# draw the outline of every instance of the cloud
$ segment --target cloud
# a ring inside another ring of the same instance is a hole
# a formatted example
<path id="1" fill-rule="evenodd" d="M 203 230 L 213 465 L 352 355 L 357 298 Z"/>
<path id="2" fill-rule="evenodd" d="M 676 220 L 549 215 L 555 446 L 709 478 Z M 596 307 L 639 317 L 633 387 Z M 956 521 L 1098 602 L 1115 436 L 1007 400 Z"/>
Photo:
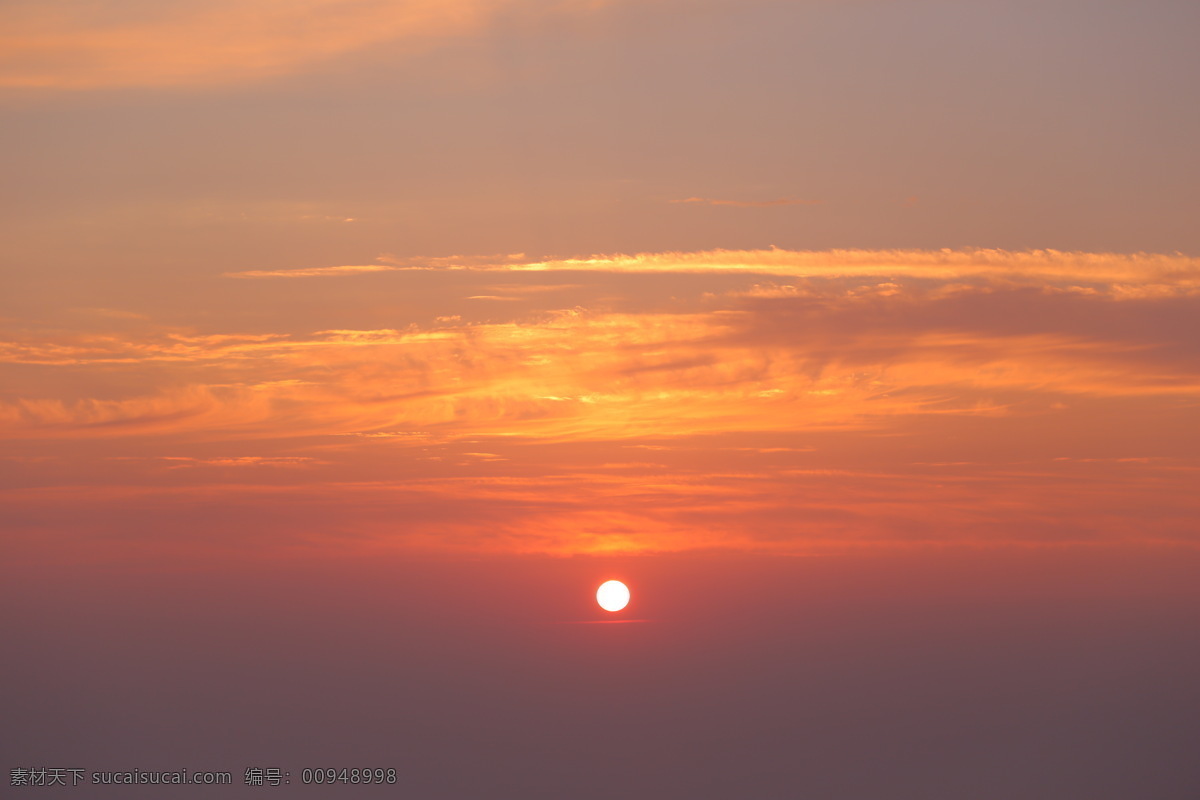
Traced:
<path id="1" fill-rule="evenodd" d="M 377 264 L 370 265 L 351 265 L 324 267 L 272 270 L 256 270 L 228 273 L 224 273 L 224 277 L 243 278 L 284 278 L 329 277 L 355 275 L 369 273 L 396 271 L 399 267 Z"/>
<path id="2" fill-rule="evenodd" d="M 1119 540 L 1194 541 L 1197 418 L 1200 389 L 1200 294 L 1195 291 L 1196 262 L 1184 256 L 982 251 L 846 251 L 818 254 L 777 251 L 713 251 L 705 253 L 604 256 L 570 262 L 628 274 L 604 282 L 605 301 L 598 307 L 555 308 L 562 276 L 542 275 L 524 257 L 493 266 L 465 257 L 444 258 L 433 269 L 476 269 L 445 282 L 445 296 L 425 325 L 337 327 L 306 332 L 191 331 L 148 324 L 99 332 L 29 331 L 0 344 L 0 420 L 16 479 L 46 490 L 13 499 L 34 516 L 65 502 L 83 527 L 97 507 L 129 520 L 148 505 L 171 509 L 183 525 L 219 497 L 233 497 L 220 522 L 254 535 L 252 522 L 278 518 L 278 538 L 297 522 L 332 538 L 350 528 L 362 539 L 408 548 L 565 553 L 729 548 L 791 553 L 874 545 L 1098 542 Z M 464 322 L 462 294 L 481 286 L 512 292 L 522 304 L 490 304 L 487 321 Z M 671 303 L 610 302 L 609 295 L 637 295 L 648 283 L 667 284 Z M 519 283 L 496 282 L 495 271 L 522 272 Z M 375 305 L 379 287 L 366 287 L 356 302 Z M 728 280 L 728 265 L 742 265 L 743 280 Z M 631 447 L 654 461 L 630 464 Z"/>
<path id="3" fill-rule="evenodd" d="M 214 457 L 170 456 L 160 456 L 149 459 L 133 459 L 129 457 L 113 457 L 112 460 L 148 460 L 164 462 L 169 469 L 176 469 L 200 467 L 286 467 L 309 466 L 322 463 L 312 457 L 298 456 L 236 456 Z"/>
<path id="4" fill-rule="evenodd" d="M 133 4 L 116 0 L 82 3 L 71 0 L 41 0 L 5 5 L 0 14 L 0 86 L 33 89 L 88 89 L 125 87 L 202 86 L 256 81 L 291 74 L 344 55 L 386 43 L 410 50 L 433 46 L 440 38 L 473 34 L 501 13 L 540 14 L 564 6 L 547 0 L 520 3 L 515 0 L 166 0 L 162 2 Z M 566 7 L 583 11 L 599 6 L 594 2 L 566 3 Z"/>
<path id="5" fill-rule="evenodd" d="M 690 197 L 685 199 L 673 200 L 669 202 L 680 204 L 704 204 L 716 206 L 726 206 L 752 208 L 798 205 L 822 205 L 825 201 L 789 197 L 760 201 L 747 201 L 727 200 L 697 197 Z"/>
<path id="6" fill-rule="evenodd" d="M 128 386 L 145 384 L 137 376 L 155 366 L 158 391 L 124 398 L 19 396 L 0 403 L 0 415 L 23 437 L 123 436 L 136 431 L 226 431 L 253 438 L 418 429 L 459 437 L 513 434 L 551 440 L 627 440 L 650 435 L 686 436 L 717 432 L 887 429 L 899 417 L 990 416 L 1031 413 L 1072 396 L 1119 398 L 1186 398 L 1200 390 L 1200 317 L 1192 298 L 1117 299 L 1102 293 L 1048 292 L 1022 287 L 909 287 L 889 281 L 878 285 L 810 284 L 803 293 L 731 293 L 687 313 L 569 311 L 518 321 L 471 324 L 444 320 L 427 328 L 322 330 L 305 335 L 140 333 L 0 343 L 4 361 L 70 370 L 126 370 Z"/>
<path id="7" fill-rule="evenodd" d="M 1200 258 L 1177 254 L 1136 253 L 1132 254 L 1040 250 L 1018 251 L 979 248 L 928 250 L 852 250 L 792 251 L 773 248 L 765 250 L 721 250 L 624 254 L 600 254 L 581 257 L 529 260 L 522 254 L 401 259 L 380 257 L 387 266 L 374 265 L 233 273 L 238 277 L 291 277 L 396 270 L 452 270 L 518 272 L 560 271 L 639 274 L 651 273 L 768 275 L 788 278 L 905 277 L 944 282 L 979 279 L 1032 285 L 1061 284 L 1086 292 L 1092 284 L 1106 284 L 1114 296 L 1165 296 L 1200 292 Z"/>
<path id="8" fill-rule="evenodd" d="M 506 254 L 466 256 L 458 255 L 435 257 L 415 257 L 401 258 L 384 254 L 377 259 L 380 263 L 375 264 L 264 270 L 254 270 L 223 273 L 223 277 L 240 278 L 294 278 L 347 276 L 383 272 L 489 269 L 501 269 L 519 265 L 525 254 Z M 571 287 L 564 286 L 526 287 L 520 291 L 553 291 Z"/>
<path id="9" fill-rule="evenodd" d="M 23 532 L 33 520 L 62 524 L 83 546 L 132 540 L 219 551 L 227 542 L 251 551 L 335 542 L 340 551 L 365 549 L 483 553 L 587 553 L 731 550 L 786 554 L 812 554 L 871 548 L 1101 545 L 1142 541 L 1195 547 L 1193 522 L 1200 505 L 1193 490 L 1195 470 L 1171 471 L 1142 463 L 1030 462 L 1019 468 L 1007 465 L 767 470 L 748 461 L 744 472 L 719 467 L 712 453 L 699 448 L 690 454 L 690 464 L 613 466 L 617 462 L 599 461 L 590 469 L 553 471 L 543 464 L 535 475 L 512 474 L 512 462 L 482 455 L 446 468 L 466 473 L 431 475 L 426 471 L 387 480 L 346 480 L 344 464 L 327 465 L 323 481 L 315 464 L 300 470 L 249 470 L 235 482 L 222 469 L 168 471 L 173 483 L 50 487 L 29 491 L 0 490 L 0 499 L 11 512 L 11 534 Z"/>
<path id="10" fill-rule="evenodd" d="M 958 250 L 832 250 L 824 251 L 754 250 L 723 250 L 603 255 L 490 266 L 481 268 L 542 271 L 557 270 L 642 273 L 739 273 L 800 277 L 896 276 L 945 280 L 980 277 L 1017 281 L 1065 281 L 1123 283 L 1160 286 L 1171 285 L 1200 291 L 1200 259 L 1183 255 L 1068 252 L 1052 250 L 1013 251 L 971 248 Z"/>

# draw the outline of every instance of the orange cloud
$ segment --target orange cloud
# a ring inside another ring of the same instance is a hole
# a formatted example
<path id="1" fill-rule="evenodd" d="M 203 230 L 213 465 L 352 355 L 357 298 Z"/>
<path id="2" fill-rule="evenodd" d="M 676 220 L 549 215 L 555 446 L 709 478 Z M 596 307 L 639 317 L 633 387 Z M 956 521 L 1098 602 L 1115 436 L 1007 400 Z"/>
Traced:
<path id="1" fill-rule="evenodd" d="M 747 251 L 725 250 L 607 255 L 499 265 L 490 268 L 522 271 L 568 270 L 640 273 L 745 273 L 798 277 L 899 276 L 945 280 L 980 277 L 1017 281 L 1064 281 L 1130 283 L 1141 287 L 1170 285 L 1200 290 L 1200 259 L 1181 255 L 1092 253 L 1049 250 L 1017 251 L 972 248 L 960 250 L 860 250 L 792 251 L 775 249 Z"/>
<path id="2" fill-rule="evenodd" d="M 0 87 L 78 89 L 141 86 L 217 85 L 265 79 L 294 73 L 340 56 L 383 43 L 397 43 L 406 48 L 427 47 L 439 37 L 462 35 L 478 30 L 498 13 L 516 10 L 526 14 L 542 13 L 556 7 L 548 0 L 518 3 L 514 0 L 211 0 L 179 0 L 135 6 L 111 1 L 83 4 L 66 0 L 45 0 L 37 3 L 19 4 L 0 11 Z M 595 7 L 596 3 L 580 3 L 581 8 Z"/>
<path id="3" fill-rule="evenodd" d="M 0 344 L 0 428 L 22 477 L 39 491 L 8 495 L 14 507 L 110 508 L 118 518 L 154 502 L 193 513 L 226 491 L 233 508 L 220 524 L 285 533 L 299 507 L 307 530 L 352 530 L 377 546 L 562 553 L 722 548 L 804 552 L 873 543 L 1075 542 L 1125 540 L 1192 541 L 1197 501 L 1184 488 L 1200 470 L 1194 445 L 1200 378 L 1200 295 L 1194 291 L 1196 261 L 1180 256 L 974 252 L 823 254 L 721 252 L 590 259 L 599 271 L 629 271 L 606 285 L 605 307 L 557 309 L 549 303 L 571 284 L 539 280 L 526 260 L 494 268 L 523 274 L 519 283 L 492 283 L 495 269 L 458 275 L 443 290 L 452 299 L 488 287 L 528 299 L 528 304 L 494 304 L 485 323 L 442 312 L 423 325 L 287 333 L 191 332 L 147 324 L 120 332 L 30 331 Z M 645 266 L 663 274 L 678 270 L 678 294 L 668 306 L 648 307 L 636 300 Z M 749 264 L 745 282 L 705 292 L 704 268 Z M 788 282 L 760 279 L 763 268 Z"/>
<path id="4" fill-rule="evenodd" d="M 293 278 L 346 276 L 382 272 L 424 270 L 429 271 L 450 270 L 518 268 L 524 253 L 503 255 L 424 257 L 401 258 L 388 255 L 379 256 L 377 264 L 243 271 L 223 273 L 223 277 L 240 278 Z M 553 291 L 561 287 L 522 287 L 520 291 Z"/>
<path id="5" fill-rule="evenodd" d="M 381 258 L 389 267 L 373 265 L 237 273 L 233 276 L 280 277 L 351 273 L 386 270 L 461 270 L 527 272 L 562 271 L 613 273 L 746 274 L 799 278 L 876 277 L 906 277 L 948 282 L 957 280 L 986 279 L 1008 283 L 1061 284 L 1074 291 L 1089 291 L 1087 285 L 1103 283 L 1114 296 L 1160 296 L 1200 292 L 1200 259 L 1180 254 L 1132 254 L 1079 252 L 1048 250 L 1013 251 L 993 249 L 791 251 L 772 248 L 767 250 L 722 250 L 600 255 L 532 261 L 521 255 L 395 259 L 390 257 Z"/>
<path id="6" fill-rule="evenodd" d="M 242 278 L 291 278 L 314 277 L 331 277 L 380 272 L 396 271 L 399 267 L 377 264 L 371 265 L 351 265 L 324 267 L 271 270 L 259 270 L 225 273 L 225 277 Z"/>
<path id="7" fill-rule="evenodd" d="M 1192 524 L 1200 505 L 1193 491 L 1196 465 L 1125 463 L 1102 464 L 1033 460 L 1020 464 L 896 465 L 890 469 L 777 468 L 747 460 L 743 471 L 717 468 L 704 450 L 692 450 L 688 465 L 550 471 L 544 463 L 535 475 L 519 475 L 522 466 L 496 457 L 474 458 L 439 475 L 417 470 L 399 480 L 345 480 L 346 463 L 286 471 L 294 482 L 270 482 L 283 471 L 258 471 L 234 481 L 217 469 L 181 472 L 172 472 L 175 483 L 140 481 L 126 474 L 121 485 L 49 487 L 29 490 L 0 490 L 0 501 L 13 512 L 10 534 L 26 533 L 27 521 L 56 516 L 86 537 L 138 529 L 149 513 L 173 517 L 171 537 L 147 536 L 147 545 L 203 544 L 209 550 L 274 551 L 334 541 L 341 550 L 374 550 L 578 554 L 734 550 L 786 554 L 816 554 L 866 548 L 1102 545 L 1133 542 L 1195 546 Z M 392 450 L 387 460 L 403 463 L 407 453 Z"/>
<path id="8" fill-rule="evenodd" d="M 77 341 L 6 343 L 1 351 L 10 362 L 94 369 L 162 364 L 169 382 L 152 394 L 116 399 L 21 398 L 0 404 L 0 418 L 27 436 L 111 436 L 150 430 L 228 430 L 254 437 L 440 427 L 456 437 L 514 434 L 553 439 L 628 439 L 653 435 L 693 435 L 703 432 L 881 428 L 898 415 L 1005 415 L 1026 396 L 1183 397 L 1200 390 L 1200 376 L 1186 366 L 1193 354 L 1177 341 L 1149 336 L 1154 319 L 1185 326 L 1191 307 L 1099 296 L 984 289 L 951 293 L 904 291 L 889 283 L 881 292 L 810 289 L 806 295 L 735 294 L 713 309 L 684 314 L 560 312 L 529 321 L 467 325 L 443 322 L 431 329 L 329 330 L 308 335 L 83 337 Z M 1133 313 L 1114 318 L 1116 304 Z"/>

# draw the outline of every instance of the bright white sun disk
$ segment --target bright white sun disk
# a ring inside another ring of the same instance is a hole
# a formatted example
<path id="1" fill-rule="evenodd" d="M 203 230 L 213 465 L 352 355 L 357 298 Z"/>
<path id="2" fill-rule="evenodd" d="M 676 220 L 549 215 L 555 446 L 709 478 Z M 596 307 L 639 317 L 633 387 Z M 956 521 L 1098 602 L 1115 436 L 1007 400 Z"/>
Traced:
<path id="1" fill-rule="evenodd" d="M 625 608 L 630 599 L 630 592 L 627 586 L 619 580 L 609 580 L 602 584 L 596 592 L 596 598 L 599 605 L 607 611 L 615 612 Z"/>

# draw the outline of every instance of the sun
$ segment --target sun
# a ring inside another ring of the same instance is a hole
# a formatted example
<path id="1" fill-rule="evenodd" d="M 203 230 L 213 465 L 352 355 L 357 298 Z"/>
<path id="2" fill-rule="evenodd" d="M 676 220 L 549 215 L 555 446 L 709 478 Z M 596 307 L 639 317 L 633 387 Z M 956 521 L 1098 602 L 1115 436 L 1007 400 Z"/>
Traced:
<path id="1" fill-rule="evenodd" d="M 616 580 L 608 580 L 597 589 L 596 598 L 599 605 L 606 610 L 612 612 L 620 611 L 626 607 L 630 599 L 630 590 L 623 582 Z"/>

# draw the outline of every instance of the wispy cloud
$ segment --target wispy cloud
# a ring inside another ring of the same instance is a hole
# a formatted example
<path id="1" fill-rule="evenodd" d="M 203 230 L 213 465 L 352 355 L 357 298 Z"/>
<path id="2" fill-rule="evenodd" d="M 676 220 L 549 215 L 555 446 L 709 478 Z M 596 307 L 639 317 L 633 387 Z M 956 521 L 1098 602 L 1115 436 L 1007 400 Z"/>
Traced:
<path id="1" fill-rule="evenodd" d="M 389 42 L 406 51 L 430 47 L 444 37 L 471 34 L 500 14 L 539 14 L 562 6 L 549 0 L 262 0 L 177 0 L 161 3 L 131 4 L 106 0 L 87 4 L 66 0 L 42 0 L 36 3 L 9 4 L 0 9 L 0 86 L 33 89 L 87 89 L 120 87 L 207 86 L 259 80 L 291 74 L 365 48 Z M 568 4 L 584 12 L 604 3 L 591 2 Z"/>
<path id="2" fill-rule="evenodd" d="M 711 297 L 690 313 L 570 311 L 510 322 L 467 324 L 453 320 L 402 329 L 330 330 L 307 334 L 197 335 L 141 333 L 0 343 L 3 361 L 71 369 L 125 369 L 134 375 L 153 366 L 170 379 L 155 392 L 134 397 L 67 399 L 25 396 L 0 403 L 0 417 L 24 436 L 121 436 L 132 431 L 221 429 L 258 437 L 441 427 L 442 435 L 521 435 L 546 438 L 628 439 L 659 433 L 677 436 L 719 431 L 863 430 L 885 428 L 898 417 L 993 416 L 1046 408 L 1071 396 L 1185 398 L 1200 390 L 1196 343 L 1200 338 L 1191 298 L 1117 298 L 1105 293 L 1049 292 L 1020 287 L 909 287 L 889 281 L 879 285 L 810 284 L 803 293 L 736 293 Z"/>
<path id="3" fill-rule="evenodd" d="M 389 254 L 381 255 L 375 264 L 240 271 L 223 273 L 223 277 L 240 278 L 295 278 L 348 276 L 383 272 L 496 269 L 519 268 L 525 257 L 524 253 L 510 254 L 478 255 L 471 256 L 463 255 L 400 258 Z M 563 287 L 541 287 L 540 291 L 553 291 Z M 540 290 L 536 287 L 525 287 L 520 290 L 528 292 Z"/>
<path id="4" fill-rule="evenodd" d="M 563 271 L 613 273 L 745 274 L 798 278 L 873 277 L 890 278 L 907 277 L 944 282 L 979 278 L 1010 283 L 1040 284 L 1048 282 L 1080 285 L 1108 284 L 1110 292 L 1130 296 L 1169 295 L 1200 290 L 1200 258 L 1180 254 L 1122 253 L 1097 253 L 1048 250 L 1015 251 L 979 248 L 930 250 L 852 250 L 796 251 L 773 248 L 764 250 L 721 250 L 598 255 L 530 260 L 522 254 L 400 259 L 382 256 L 378 265 L 255 271 L 230 274 L 234 277 L 299 277 L 411 270 L 452 270 L 518 272 Z"/>
<path id="5" fill-rule="evenodd" d="M 311 466 L 322 463 L 315 458 L 303 456 L 235 456 L 213 457 L 173 456 L 157 456 L 148 458 L 126 457 L 111 457 L 112 461 L 145 461 L 160 462 L 170 469 L 201 467 L 292 467 Z"/>
<path id="6" fill-rule="evenodd" d="M 1200 299 L 1196 261 L 1185 256 L 989 251 L 844 251 L 819 254 L 768 250 L 615 256 L 560 262 L 517 260 L 490 266 L 465 257 L 446 258 L 434 269 L 481 269 L 450 281 L 437 312 L 488 286 L 523 299 L 521 304 L 489 303 L 486 321 L 451 312 L 401 327 L 341 327 L 293 333 L 190 332 L 139 324 L 103 333 L 33 332 L 0 343 L 0 426 L 15 457 L 104 452 L 104 467 L 93 467 L 94 497 L 80 486 L 87 459 L 21 460 L 24 481 L 45 474 L 47 490 L 69 484 L 76 497 L 137 509 L 150 495 L 184 509 L 209 505 L 216 492 L 227 492 L 246 507 L 305 508 L 335 528 L 345 518 L 365 537 L 422 547 L 567 552 L 735 547 L 786 552 L 867 542 L 1091 541 L 1153 535 L 1167 542 L 1193 539 L 1196 500 L 1181 487 L 1194 476 L 1200 369 Z M 670 305 L 557 309 L 561 276 L 538 274 L 549 263 L 628 274 L 607 282 L 606 291 L 636 294 L 646 284 L 638 273 L 680 273 Z M 706 270 L 726 276 L 729 264 L 746 279 L 706 283 Z M 494 281 L 496 269 L 523 274 L 512 284 Z M 630 447 L 650 457 L 631 464 Z M 229 489 L 232 468 L 245 480 Z"/>
<path id="7" fill-rule="evenodd" d="M 224 273 L 225 277 L 242 278 L 295 278 L 318 277 L 332 277 L 394 271 L 401 269 L 400 267 L 378 264 L 352 265 L 272 270 L 255 270 L 238 272 Z"/>
<path id="8" fill-rule="evenodd" d="M 793 277 L 902 276 L 940 280 L 976 277 L 986 277 L 1006 280 L 1059 281 L 1130 283 L 1140 287 L 1169 284 L 1200 289 L 1200 258 L 1174 254 L 1127 254 L 1076 252 L 1049 250 L 1013 251 L 994 249 L 788 251 L 774 248 L 767 250 L 722 250 L 602 255 L 479 267 L 484 268 L 520 270 L 564 270 L 641 273 L 664 272 L 693 273 L 746 273 Z"/>

